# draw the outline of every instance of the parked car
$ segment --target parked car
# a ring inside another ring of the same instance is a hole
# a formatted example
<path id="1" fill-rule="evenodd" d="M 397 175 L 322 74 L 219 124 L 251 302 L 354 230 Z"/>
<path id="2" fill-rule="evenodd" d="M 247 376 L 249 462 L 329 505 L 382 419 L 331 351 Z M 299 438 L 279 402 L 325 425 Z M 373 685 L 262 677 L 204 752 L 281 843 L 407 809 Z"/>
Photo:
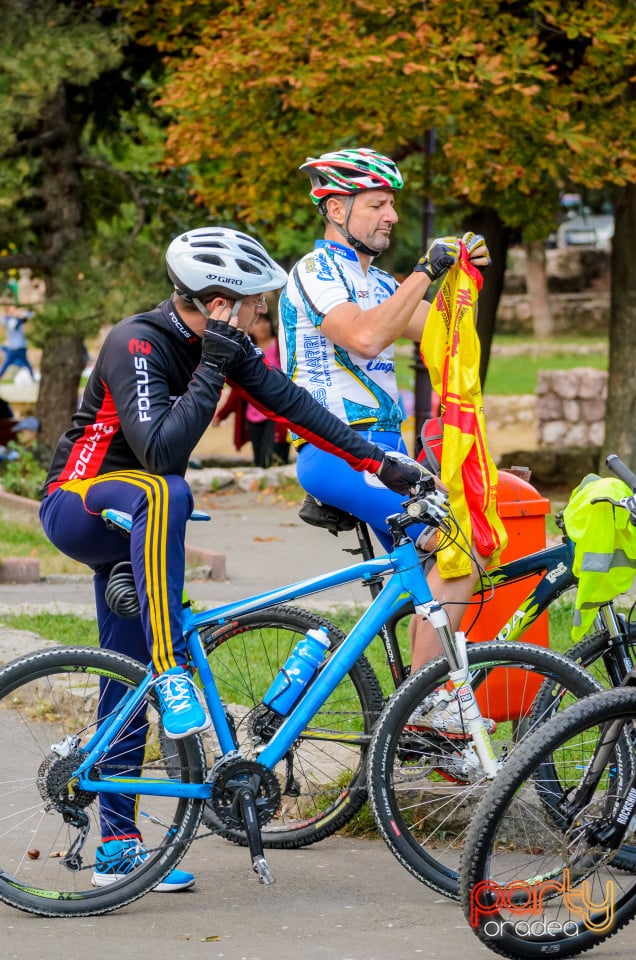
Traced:
<path id="1" fill-rule="evenodd" d="M 572 246 L 585 246 L 600 250 L 610 251 L 612 238 L 614 233 L 614 217 L 610 214 L 590 214 L 576 215 L 567 219 L 561 224 L 556 232 L 556 246 L 560 248 Z"/>

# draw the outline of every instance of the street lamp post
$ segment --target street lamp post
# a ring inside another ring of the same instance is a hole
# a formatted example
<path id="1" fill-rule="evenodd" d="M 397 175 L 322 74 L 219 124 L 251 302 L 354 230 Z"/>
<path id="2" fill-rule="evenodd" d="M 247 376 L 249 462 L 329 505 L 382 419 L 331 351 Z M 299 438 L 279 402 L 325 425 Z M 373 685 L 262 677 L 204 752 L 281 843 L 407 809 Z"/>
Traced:
<path id="1" fill-rule="evenodd" d="M 432 392 L 430 378 L 421 358 L 419 343 L 414 342 L 414 368 L 415 372 L 414 383 L 415 455 L 419 452 L 419 440 L 422 426 L 425 420 L 431 417 Z M 435 129 L 430 129 L 425 132 L 423 139 L 424 190 L 422 200 L 422 251 L 426 250 L 432 236 L 433 230 L 434 207 L 430 195 L 430 184 L 431 158 L 435 148 Z"/>

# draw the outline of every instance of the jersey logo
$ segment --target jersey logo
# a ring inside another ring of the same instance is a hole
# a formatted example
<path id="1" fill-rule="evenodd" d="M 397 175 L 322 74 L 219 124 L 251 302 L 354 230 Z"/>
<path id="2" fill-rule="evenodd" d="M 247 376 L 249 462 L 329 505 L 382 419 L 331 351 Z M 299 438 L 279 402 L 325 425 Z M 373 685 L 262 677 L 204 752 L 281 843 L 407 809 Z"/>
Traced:
<path id="1" fill-rule="evenodd" d="M 169 317 L 175 327 L 182 336 L 186 339 L 188 343 L 194 343 L 201 338 L 199 338 L 186 326 L 181 321 L 173 311 L 170 311 Z"/>
<path id="2" fill-rule="evenodd" d="M 334 277 L 330 262 L 322 251 L 313 256 L 305 258 L 302 263 L 305 274 L 316 274 L 318 280 L 325 281 L 331 281 Z"/>
<path id="3" fill-rule="evenodd" d="M 135 367 L 138 418 L 140 422 L 144 422 L 151 421 L 149 391 L 149 376 L 147 360 L 143 357 L 135 357 L 134 363 Z"/>
<path id="4" fill-rule="evenodd" d="M 131 339 L 128 344 L 128 349 L 131 354 L 143 354 L 145 355 L 150 354 L 152 348 L 150 343 L 146 340 Z"/>
<path id="5" fill-rule="evenodd" d="M 98 422 L 93 425 L 93 432 L 89 436 L 85 437 L 81 445 L 78 449 L 77 456 L 74 466 L 69 475 L 69 479 L 83 478 L 86 474 L 87 468 L 100 444 L 114 432 L 114 426 L 107 424 Z"/>
<path id="6" fill-rule="evenodd" d="M 394 369 L 394 365 L 393 361 L 377 358 L 376 358 L 369 361 L 366 366 L 366 370 L 370 372 L 375 370 L 387 372 L 391 373 Z"/>

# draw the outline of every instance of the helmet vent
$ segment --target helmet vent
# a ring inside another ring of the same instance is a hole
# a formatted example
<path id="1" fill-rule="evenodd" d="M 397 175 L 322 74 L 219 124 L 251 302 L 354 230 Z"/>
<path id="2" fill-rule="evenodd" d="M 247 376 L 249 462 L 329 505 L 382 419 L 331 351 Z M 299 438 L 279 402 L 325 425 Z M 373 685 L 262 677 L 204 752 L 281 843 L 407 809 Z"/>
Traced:
<path id="1" fill-rule="evenodd" d="M 197 261 L 206 263 L 217 266 L 225 266 L 225 261 L 219 256 L 212 254 L 197 254 L 192 258 Z"/>
<path id="2" fill-rule="evenodd" d="M 257 275 L 261 275 L 262 271 L 258 267 L 251 263 L 247 261 L 240 258 L 236 258 L 236 265 L 242 270 L 246 273 L 251 274 Z"/>

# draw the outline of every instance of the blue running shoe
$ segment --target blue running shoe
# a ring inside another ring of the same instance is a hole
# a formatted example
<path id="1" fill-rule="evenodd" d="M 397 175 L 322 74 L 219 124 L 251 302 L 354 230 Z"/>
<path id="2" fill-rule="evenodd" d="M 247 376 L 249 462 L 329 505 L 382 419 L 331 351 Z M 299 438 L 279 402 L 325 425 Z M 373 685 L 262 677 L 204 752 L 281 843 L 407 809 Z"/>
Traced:
<path id="1" fill-rule="evenodd" d="M 142 862 L 147 858 L 148 854 L 140 839 L 132 839 L 107 841 L 96 848 L 96 863 L 94 872 L 91 879 L 91 884 L 96 887 L 107 886 L 127 876 Z M 154 892 L 171 892 L 184 890 L 193 886 L 196 878 L 190 873 L 181 870 L 175 869 L 162 881 L 154 888 Z"/>
<path id="2" fill-rule="evenodd" d="M 196 688 L 190 675 L 184 668 L 176 666 L 159 675 L 155 682 L 155 688 L 158 695 L 160 712 L 166 736 L 172 739 L 179 739 L 203 731 L 209 727 L 211 721 L 199 701 Z"/>

